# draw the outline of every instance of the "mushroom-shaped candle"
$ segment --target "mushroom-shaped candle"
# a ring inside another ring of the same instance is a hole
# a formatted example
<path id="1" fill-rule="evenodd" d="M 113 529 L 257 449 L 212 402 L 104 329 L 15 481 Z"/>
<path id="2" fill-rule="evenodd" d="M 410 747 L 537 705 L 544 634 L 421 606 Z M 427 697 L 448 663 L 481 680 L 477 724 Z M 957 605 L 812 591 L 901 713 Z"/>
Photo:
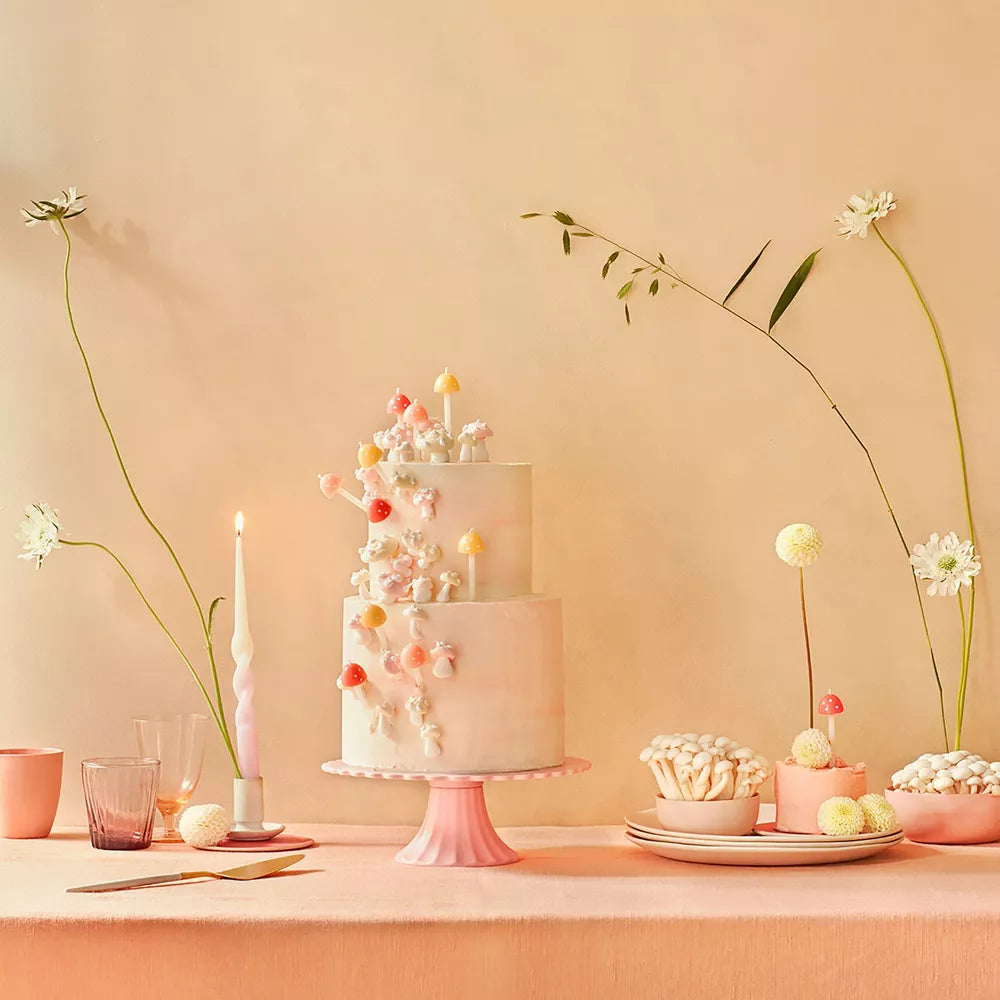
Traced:
<path id="1" fill-rule="evenodd" d="M 367 675 L 363 667 L 356 663 L 350 662 L 345 665 L 337 683 L 338 688 L 344 691 L 350 690 L 359 701 L 365 701 L 365 688 L 367 680 Z"/>
<path id="2" fill-rule="evenodd" d="M 380 606 L 371 602 L 363 610 L 360 615 L 360 621 L 363 626 L 374 629 L 384 624 L 387 616 L 385 610 Z"/>
<path id="3" fill-rule="evenodd" d="M 368 518 L 371 523 L 379 523 L 387 519 L 392 514 L 392 507 L 389 501 L 382 498 L 374 497 L 367 505 L 367 512 Z"/>
<path id="4" fill-rule="evenodd" d="M 359 467 L 366 469 L 375 466 L 383 457 L 383 450 L 373 443 L 366 443 L 359 442 L 357 459 Z"/>
<path id="5" fill-rule="evenodd" d="M 476 570 L 476 556 L 483 551 L 484 547 L 481 537 L 474 529 L 470 529 L 467 533 L 462 536 L 458 544 L 458 553 L 468 556 L 468 575 L 469 601 L 475 601 L 477 589 Z"/>
<path id="6" fill-rule="evenodd" d="M 420 730 L 420 735 L 423 740 L 425 757 L 436 757 L 441 755 L 442 749 L 440 744 L 441 734 L 440 726 L 432 724 L 424 724 Z"/>
<path id="7" fill-rule="evenodd" d="M 397 387 L 396 391 L 387 403 L 386 410 L 387 413 L 396 417 L 398 423 L 402 423 L 403 414 L 412 401 Z"/>
<path id="8" fill-rule="evenodd" d="M 448 678 L 454 675 L 453 663 L 456 658 L 456 653 L 451 645 L 439 641 L 431 648 L 430 655 L 434 662 L 432 672 L 436 678 Z"/>
<path id="9" fill-rule="evenodd" d="M 442 585 L 435 600 L 440 603 L 445 603 L 451 601 L 452 591 L 461 584 L 461 576 L 455 571 L 446 571 L 440 575 L 439 579 Z"/>
<path id="10" fill-rule="evenodd" d="M 426 487 L 415 490 L 413 494 L 412 499 L 413 504 L 419 508 L 421 516 L 424 521 L 428 521 L 433 520 L 436 515 L 435 504 L 437 502 L 439 494 L 435 488 Z"/>
<path id="11" fill-rule="evenodd" d="M 331 499 L 337 495 L 341 496 L 359 509 L 365 512 L 365 507 L 362 501 L 343 489 L 343 481 L 341 476 L 333 473 L 327 473 L 318 475 L 320 490 L 327 499 Z"/>
<path id="12" fill-rule="evenodd" d="M 420 645 L 416 643 L 409 643 L 401 649 L 400 658 L 403 667 L 414 672 L 419 680 L 421 668 L 425 665 L 427 659 L 427 654 L 425 649 Z"/>
<path id="13" fill-rule="evenodd" d="M 829 741 L 833 746 L 835 737 L 835 722 L 836 716 L 844 713 L 844 706 L 842 700 L 831 691 L 820 700 L 818 707 L 819 714 L 827 718 L 828 733 Z"/>
<path id="14" fill-rule="evenodd" d="M 452 429 L 451 395 L 460 391 L 460 385 L 457 379 L 446 366 L 443 372 L 436 378 L 433 388 L 435 393 L 443 395 L 444 417 L 444 428 L 450 436 Z"/>
<path id="15" fill-rule="evenodd" d="M 416 398 L 404 409 L 403 418 L 404 422 L 412 427 L 415 433 L 423 430 L 428 427 L 430 422 L 427 410 Z"/>

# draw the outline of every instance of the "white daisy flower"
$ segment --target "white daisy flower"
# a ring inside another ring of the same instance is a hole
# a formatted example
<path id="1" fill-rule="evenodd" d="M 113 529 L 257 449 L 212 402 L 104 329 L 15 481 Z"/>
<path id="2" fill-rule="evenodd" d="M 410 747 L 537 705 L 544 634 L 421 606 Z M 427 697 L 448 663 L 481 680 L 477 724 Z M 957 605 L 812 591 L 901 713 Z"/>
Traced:
<path id="1" fill-rule="evenodd" d="M 51 200 L 37 201 L 32 202 L 33 210 L 21 209 L 21 214 L 27 226 L 33 226 L 43 222 L 48 221 L 54 232 L 59 233 L 58 221 L 72 218 L 83 213 L 86 209 L 83 200 L 87 195 L 78 195 L 76 187 L 71 187 Z"/>
<path id="2" fill-rule="evenodd" d="M 36 568 L 40 568 L 43 561 L 54 548 L 59 548 L 58 541 L 60 527 L 57 512 L 44 502 L 26 507 L 25 519 L 21 524 L 19 532 L 15 537 L 23 543 L 24 552 L 18 555 L 18 559 L 36 559 Z"/>
<path id="3" fill-rule="evenodd" d="M 973 578 L 981 571 L 980 557 L 975 553 L 973 543 L 968 540 L 960 542 L 955 532 L 950 532 L 941 540 L 936 533 L 932 533 L 927 543 L 915 545 L 910 560 L 918 579 L 930 581 L 926 591 L 929 596 L 955 596 L 961 586 L 971 587 Z"/>
<path id="4" fill-rule="evenodd" d="M 883 191 L 876 195 L 871 190 L 867 190 L 864 195 L 852 195 L 844 211 L 834 220 L 840 224 L 839 234 L 849 239 L 853 234 L 865 239 L 870 224 L 888 215 L 896 206 L 893 191 Z"/>
<path id="5" fill-rule="evenodd" d="M 817 559 L 822 547 L 822 539 L 819 533 L 813 526 L 803 523 L 789 524 L 779 532 L 775 541 L 775 550 L 779 557 L 790 566 L 801 568 L 811 565 Z"/>

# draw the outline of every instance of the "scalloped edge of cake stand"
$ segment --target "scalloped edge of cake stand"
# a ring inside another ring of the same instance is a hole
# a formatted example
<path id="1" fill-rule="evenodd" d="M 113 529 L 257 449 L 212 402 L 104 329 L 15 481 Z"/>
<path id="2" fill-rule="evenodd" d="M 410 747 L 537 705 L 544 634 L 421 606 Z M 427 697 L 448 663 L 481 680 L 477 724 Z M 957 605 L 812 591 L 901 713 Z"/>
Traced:
<path id="1" fill-rule="evenodd" d="M 484 781 L 520 781 L 568 776 L 589 770 L 591 763 L 581 758 L 567 757 L 562 764 L 526 771 L 468 774 L 403 772 L 351 765 L 341 760 L 324 762 L 321 769 L 327 773 L 343 776 L 429 782 L 428 802 L 420 829 L 410 842 L 396 854 L 396 861 L 405 864 L 438 867 L 489 867 L 506 865 L 519 861 L 519 855 L 502 840 L 491 822 L 485 802 Z"/>

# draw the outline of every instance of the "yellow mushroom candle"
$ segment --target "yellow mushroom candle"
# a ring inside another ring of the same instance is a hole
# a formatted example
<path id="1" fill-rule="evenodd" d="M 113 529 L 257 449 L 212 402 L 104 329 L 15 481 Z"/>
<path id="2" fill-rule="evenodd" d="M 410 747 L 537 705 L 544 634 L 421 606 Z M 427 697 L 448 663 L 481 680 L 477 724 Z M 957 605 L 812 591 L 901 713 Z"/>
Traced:
<path id="1" fill-rule="evenodd" d="M 433 388 L 435 393 L 443 395 L 444 419 L 444 429 L 451 436 L 452 429 L 451 395 L 460 391 L 460 385 L 457 379 L 446 366 L 444 370 L 436 379 Z"/>
<path id="2" fill-rule="evenodd" d="M 235 546 L 234 627 L 231 645 L 231 652 L 236 665 L 233 677 L 233 688 L 238 700 L 235 712 L 236 748 L 241 775 L 245 779 L 260 777 L 255 713 L 253 703 L 254 683 L 250 665 L 253 653 L 253 641 L 249 630 L 243 554 L 243 513 L 238 511 L 235 518 L 236 541 Z"/>
<path id="3" fill-rule="evenodd" d="M 468 556 L 468 574 L 467 579 L 469 590 L 469 601 L 475 601 L 477 592 L 476 557 L 484 548 L 483 542 L 477 531 L 471 529 L 462 536 L 458 544 L 458 553 Z"/>
<path id="4" fill-rule="evenodd" d="M 383 451 L 376 444 L 359 442 L 357 458 L 358 464 L 361 468 L 366 469 L 375 466 L 383 457 Z"/>

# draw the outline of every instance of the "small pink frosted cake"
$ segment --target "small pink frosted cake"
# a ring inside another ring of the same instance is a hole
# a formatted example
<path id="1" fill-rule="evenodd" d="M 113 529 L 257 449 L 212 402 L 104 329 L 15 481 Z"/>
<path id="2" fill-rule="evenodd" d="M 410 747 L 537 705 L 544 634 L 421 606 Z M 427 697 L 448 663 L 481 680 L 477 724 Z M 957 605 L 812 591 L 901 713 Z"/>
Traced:
<path id="1" fill-rule="evenodd" d="M 788 833 L 818 834 L 822 832 L 817 823 L 817 815 L 820 805 L 830 797 L 845 796 L 855 800 L 866 793 L 866 765 L 862 763 L 849 765 L 837 757 L 834 767 L 811 768 L 798 765 L 792 757 L 777 763 L 774 776 L 774 788 L 776 807 L 776 829 Z"/>

